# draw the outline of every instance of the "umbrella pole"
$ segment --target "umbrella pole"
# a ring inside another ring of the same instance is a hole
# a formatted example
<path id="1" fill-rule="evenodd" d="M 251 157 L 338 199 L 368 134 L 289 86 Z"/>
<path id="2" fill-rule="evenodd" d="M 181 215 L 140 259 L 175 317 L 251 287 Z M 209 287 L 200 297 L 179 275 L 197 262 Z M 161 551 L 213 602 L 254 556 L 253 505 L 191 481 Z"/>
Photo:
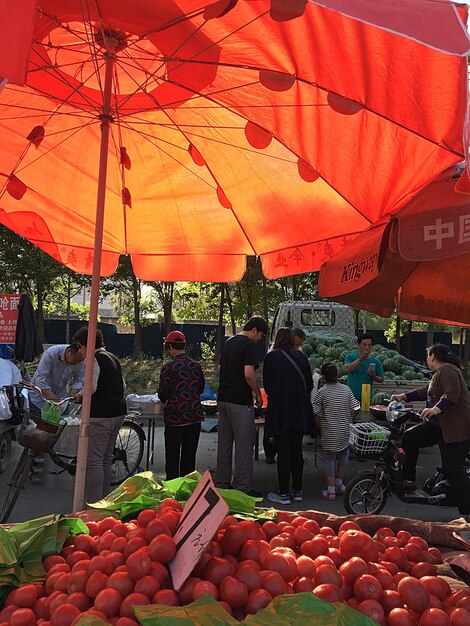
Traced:
<path id="1" fill-rule="evenodd" d="M 95 230 L 90 309 L 85 367 L 85 372 L 81 421 L 79 432 L 77 462 L 73 503 L 73 513 L 84 509 L 85 502 L 85 486 L 89 431 L 94 358 L 98 311 L 104 216 L 108 153 L 109 136 L 111 119 L 111 107 L 110 109 L 113 70 L 115 57 L 111 52 L 106 52 L 105 78 L 103 96 L 103 111 L 101 125 L 101 137 Z"/>

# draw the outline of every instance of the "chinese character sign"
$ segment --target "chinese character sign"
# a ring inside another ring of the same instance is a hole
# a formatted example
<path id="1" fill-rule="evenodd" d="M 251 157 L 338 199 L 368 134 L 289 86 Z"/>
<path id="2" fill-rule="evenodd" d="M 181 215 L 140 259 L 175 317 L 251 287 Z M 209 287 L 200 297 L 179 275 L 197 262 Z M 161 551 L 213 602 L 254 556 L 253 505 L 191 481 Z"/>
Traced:
<path id="1" fill-rule="evenodd" d="M 15 338 L 18 315 L 18 306 L 20 295 L 18 294 L 0 294 L 0 344 L 15 344 Z"/>

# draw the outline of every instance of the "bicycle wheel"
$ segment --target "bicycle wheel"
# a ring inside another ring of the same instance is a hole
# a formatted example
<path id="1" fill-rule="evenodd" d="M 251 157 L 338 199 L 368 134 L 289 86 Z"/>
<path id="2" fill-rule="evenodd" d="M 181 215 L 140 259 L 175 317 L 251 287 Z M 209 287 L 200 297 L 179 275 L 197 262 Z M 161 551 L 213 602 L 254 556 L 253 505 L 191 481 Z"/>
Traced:
<path id="1" fill-rule="evenodd" d="M 56 452 L 52 448 L 48 453 L 50 457 L 55 464 L 62 469 L 67 471 L 70 475 L 75 476 L 76 470 L 77 456 L 71 456 Z"/>
<path id="2" fill-rule="evenodd" d="M 343 502 L 346 512 L 350 514 L 377 514 L 382 511 L 386 503 L 388 496 L 388 490 L 386 484 L 378 478 L 377 474 L 373 471 L 363 472 L 350 481 L 346 487 L 343 497 Z"/>
<path id="3" fill-rule="evenodd" d="M 26 448 L 24 448 L 9 484 L 9 490 L 1 509 L 0 514 L 0 523 L 2 524 L 6 523 L 14 507 L 27 479 L 28 478 L 35 454 L 33 450 Z"/>
<path id="4" fill-rule="evenodd" d="M 118 485 L 135 472 L 139 466 L 143 457 L 145 436 L 143 429 L 139 424 L 130 419 L 125 419 L 118 433 L 113 455 L 112 474 L 112 478 L 111 485 L 114 486 Z"/>

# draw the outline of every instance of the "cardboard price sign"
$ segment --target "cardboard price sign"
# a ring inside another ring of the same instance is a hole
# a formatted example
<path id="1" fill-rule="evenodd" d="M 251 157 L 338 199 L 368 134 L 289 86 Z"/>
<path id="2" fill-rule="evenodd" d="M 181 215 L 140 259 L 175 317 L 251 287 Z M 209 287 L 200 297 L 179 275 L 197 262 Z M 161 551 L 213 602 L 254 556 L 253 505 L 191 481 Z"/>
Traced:
<path id="1" fill-rule="evenodd" d="M 217 491 L 210 474 L 207 470 L 184 508 L 179 525 L 174 536 L 177 552 L 169 566 L 173 582 L 174 589 L 178 591 L 188 577 L 229 511 L 229 507 Z"/>
<path id="2" fill-rule="evenodd" d="M 18 312 L 17 308 L 21 296 L 17 294 L 0 294 L 0 344 L 14 344 L 15 342 L 16 329 L 18 316 Z"/>

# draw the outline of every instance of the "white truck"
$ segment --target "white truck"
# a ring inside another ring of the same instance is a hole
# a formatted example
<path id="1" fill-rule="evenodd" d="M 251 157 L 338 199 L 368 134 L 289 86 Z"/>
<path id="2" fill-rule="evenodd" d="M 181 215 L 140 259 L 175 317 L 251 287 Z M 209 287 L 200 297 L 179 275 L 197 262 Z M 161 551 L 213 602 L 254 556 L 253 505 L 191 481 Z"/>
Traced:
<path id="1" fill-rule="evenodd" d="M 346 339 L 356 341 L 354 315 L 352 310 L 349 306 L 332 302 L 310 301 L 287 301 L 279 304 L 276 310 L 272 326 L 270 339 L 272 344 L 279 328 L 284 327 L 299 328 L 303 330 L 307 335 L 316 331 L 325 331 L 333 332 Z"/>

